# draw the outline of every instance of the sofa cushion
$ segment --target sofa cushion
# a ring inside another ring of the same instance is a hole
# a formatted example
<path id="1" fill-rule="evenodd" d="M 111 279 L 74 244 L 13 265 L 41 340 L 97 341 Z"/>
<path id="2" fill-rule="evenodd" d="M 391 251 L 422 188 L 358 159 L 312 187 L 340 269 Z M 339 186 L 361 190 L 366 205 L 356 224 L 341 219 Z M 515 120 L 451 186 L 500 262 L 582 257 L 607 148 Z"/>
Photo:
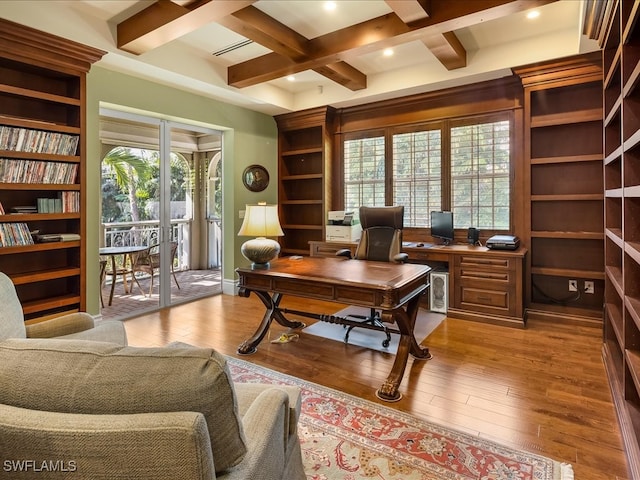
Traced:
<path id="1" fill-rule="evenodd" d="M 0 376 L 2 383 L 0 390 L 0 403 L 28 409 L 69 413 L 102 414 L 122 414 L 185 411 L 201 412 L 204 416 L 208 426 L 216 472 L 220 472 L 238 464 L 247 451 L 229 371 L 223 356 L 211 349 L 189 347 L 155 348 L 125 347 L 108 343 L 79 340 L 39 339 L 10 339 L 0 342 Z"/>

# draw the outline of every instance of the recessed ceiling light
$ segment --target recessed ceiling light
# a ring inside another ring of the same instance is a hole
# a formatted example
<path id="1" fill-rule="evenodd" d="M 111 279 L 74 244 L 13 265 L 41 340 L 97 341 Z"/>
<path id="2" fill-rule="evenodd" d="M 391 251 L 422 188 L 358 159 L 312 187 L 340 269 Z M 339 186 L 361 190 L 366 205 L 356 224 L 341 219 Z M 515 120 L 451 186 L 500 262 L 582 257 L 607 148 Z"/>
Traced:
<path id="1" fill-rule="evenodd" d="M 328 11 L 332 11 L 336 9 L 336 2 L 334 1 L 328 1 L 324 3 L 324 9 Z"/>
<path id="2" fill-rule="evenodd" d="M 540 16 L 540 12 L 537 10 L 531 10 L 533 11 L 529 11 L 526 16 L 527 16 L 528 19 L 534 19 Z"/>
<path id="3" fill-rule="evenodd" d="M 383 50 L 383 55 L 388 57 L 393 55 L 394 53 L 393 49 L 389 48 L 387 48 Z"/>
<path id="4" fill-rule="evenodd" d="M 291 75 L 289 75 L 288 77 L 287 75 L 287 80 L 291 82 L 295 81 L 295 76 Z"/>

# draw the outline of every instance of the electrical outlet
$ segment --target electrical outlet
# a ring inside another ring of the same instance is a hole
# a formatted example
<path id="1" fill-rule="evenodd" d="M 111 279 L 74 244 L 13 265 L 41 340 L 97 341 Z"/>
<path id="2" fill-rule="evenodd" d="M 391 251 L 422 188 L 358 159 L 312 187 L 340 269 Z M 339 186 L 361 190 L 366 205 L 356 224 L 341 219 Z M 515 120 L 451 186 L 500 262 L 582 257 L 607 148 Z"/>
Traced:
<path id="1" fill-rule="evenodd" d="M 245 210 L 239 210 L 239 219 L 244 219 L 245 215 Z"/>
<path id="2" fill-rule="evenodd" d="M 568 287 L 569 291 L 573 292 L 577 292 L 578 290 L 578 284 L 577 280 L 569 280 L 569 284 Z"/>
<path id="3" fill-rule="evenodd" d="M 587 294 L 594 294 L 594 282 L 592 281 L 585 281 L 584 284 L 584 292 Z"/>

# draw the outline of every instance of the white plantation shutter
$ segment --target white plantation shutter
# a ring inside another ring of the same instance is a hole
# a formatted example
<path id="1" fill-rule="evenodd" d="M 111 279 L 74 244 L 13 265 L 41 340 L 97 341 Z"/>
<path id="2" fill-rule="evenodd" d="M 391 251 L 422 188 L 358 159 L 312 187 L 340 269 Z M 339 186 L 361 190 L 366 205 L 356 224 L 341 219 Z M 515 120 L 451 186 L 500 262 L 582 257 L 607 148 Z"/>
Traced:
<path id="1" fill-rule="evenodd" d="M 405 206 L 405 225 L 413 227 L 430 227 L 430 211 L 435 210 L 441 210 L 442 178 L 441 130 L 430 130 L 397 134 L 393 135 L 393 204 Z"/>
<path id="2" fill-rule="evenodd" d="M 352 140 L 345 140 L 344 145 L 344 202 L 345 210 L 354 210 L 361 206 L 385 206 L 385 145 L 384 136 Z"/>
<path id="3" fill-rule="evenodd" d="M 402 127 L 403 131 L 393 130 L 371 132 L 371 137 L 344 140 L 344 209 L 354 210 L 361 206 L 403 205 L 405 209 L 404 225 L 408 227 L 430 227 L 430 211 L 451 210 L 454 214 L 454 227 L 460 229 L 474 227 L 485 230 L 510 231 L 511 169 L 511 122 L 507 113 L 489 116 L 461 119 L 449 122 L 435 122 L 424 126 Z M 392 158 L 386 158 L 385 139 L 390 141 L 389 154 Z M 394 178 L 386 178 L 386 171 Z M 385 185 L 389 186 L 390 191 L 385 191 Z"/>
<path id="4" fill-rule="evenodd" d="M 452 209 L 456 228 L 466 228 L 470 226 L 483 229 L 498 230 L 509 230 L 510 190 L 510 130 L 508 121 L 495 122 L 455 127 L 451 129 L 451 169 Z"/>

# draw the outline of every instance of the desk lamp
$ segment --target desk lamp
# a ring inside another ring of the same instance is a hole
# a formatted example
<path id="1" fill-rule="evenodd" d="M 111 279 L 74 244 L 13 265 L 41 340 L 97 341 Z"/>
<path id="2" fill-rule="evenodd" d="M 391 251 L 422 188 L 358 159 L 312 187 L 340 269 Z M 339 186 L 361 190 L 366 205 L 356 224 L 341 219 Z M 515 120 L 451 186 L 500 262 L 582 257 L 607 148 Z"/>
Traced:
<path id="1" fill-rule="evenodd" d="M 259 237 L 246 241 L 241 247 L 241 251 L 244 257 L 252 262 L 251 269 L 268 269 L 270 260 L 278 256 L 281 247 L 277 241 L 264 237 L 283 236 L 284 233 L 280 225 L 277 208 L 277 205 L 268 205 L 265 203 L 259 203 L 256 205 L 246 205 L 244 220 L 239 232 L 237 236 L 254 236 Z"/>

